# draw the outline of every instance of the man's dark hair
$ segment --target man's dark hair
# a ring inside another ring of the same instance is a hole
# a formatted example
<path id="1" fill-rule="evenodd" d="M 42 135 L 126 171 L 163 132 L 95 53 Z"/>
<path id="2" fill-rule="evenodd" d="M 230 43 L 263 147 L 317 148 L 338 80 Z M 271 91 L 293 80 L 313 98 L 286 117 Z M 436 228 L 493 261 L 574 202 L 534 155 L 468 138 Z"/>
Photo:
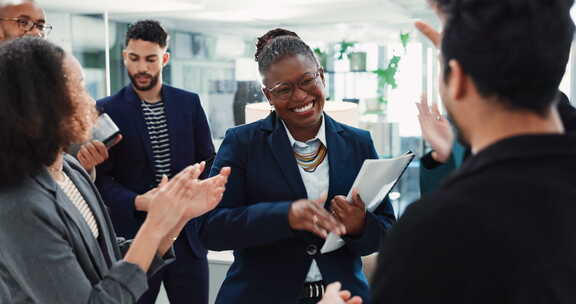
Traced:
<path id="1" fill-rule="evenodd" d="M 262 75 L 267 72 L 271 64 L 275 63 L 286 57 L 299 55 L 303 55 L 307 57 L 319 67 L 319 64 L 313 52 L 309 46 L 299 38 L 299 36 L 294 32 L 279 28 L 267 32 L 264 36 L 258 38 L 255 58 L 258 63 L 259 71 Z"/>
<path id="2" fill-rule="evenodd" d="M 0 44 L 0 180 L 0 187 L 18 183 L 26 176 L 38 173 L 43 167 L 52 164 L 60 150 L 70 144 L 75 137 L 74 130 L 67 125 L 75 112 L 76 108 L 71 99 L 63 66 L 65 52 L 59 47 L 42 38 L 23 37 Z"/>
<path id="3" fill-rule="evenodd" d="M 512 109 L 526 110 L 540 114 L 546 114 L 548 106 L 557 100 L 558 88 L 564 74 L 574 33 L 574 26 L 569 12 L 574 0 L 431 0 L 447 18 L 442 41 L 442 52 L 445 76 L 450 74 L 449 60 L 454 59 L 460 63 L 465 73 L 472 78 L 482 96 L 487 97 L 496 97 L 502 104 Z"/>
<path id="4" fill-rule="evenodd" d="M 130 40 L 141 40 L 150 42 L 158 44 L 162 49 L 168 45 L 169 36 L 167 32 L 158 21 L 152 20 L 141 20 L 129 26 L 126 36 L 125 45 L 127 46 Z"/>

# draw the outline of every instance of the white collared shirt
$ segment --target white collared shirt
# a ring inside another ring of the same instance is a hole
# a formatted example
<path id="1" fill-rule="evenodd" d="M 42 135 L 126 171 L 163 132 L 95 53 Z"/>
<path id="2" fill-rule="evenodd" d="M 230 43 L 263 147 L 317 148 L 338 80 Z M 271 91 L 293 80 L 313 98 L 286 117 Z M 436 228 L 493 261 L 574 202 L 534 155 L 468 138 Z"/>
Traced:
<path id="1" fill-rule="evenodd" d="M 314 172 L 306 172 L 302 167 L 298 166 L 307 194 L 309 200 L 314 200 L 320 198 L 323 193 L 327 193 L 329 188 L 329 167 L 328 156 L 327 154 L 322 163 L 318 166 Z M 322 122 L 319 130 L 315 137 L 306 142 L 296 141 L 282 120 L 292 148 L 300 153 L 309 153 L 314 151 L 317 141 L 321 142 L 328 150 L 328 146 L 326 141 L 325 122 L 325 117 L 322 113 Z M 322 275 L 315 260 L 313 260 L 306 278 L 306 282 L 314 282 L 322 280 Z M 308 151 L 304 151 L 307 149 L 311 149 Z"/>

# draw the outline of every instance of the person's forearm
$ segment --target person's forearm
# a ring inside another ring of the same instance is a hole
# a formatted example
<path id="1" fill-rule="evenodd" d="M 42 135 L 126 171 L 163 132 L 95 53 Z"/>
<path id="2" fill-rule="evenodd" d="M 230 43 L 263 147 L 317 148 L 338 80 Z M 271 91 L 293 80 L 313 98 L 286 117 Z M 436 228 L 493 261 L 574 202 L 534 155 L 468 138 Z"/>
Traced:
<path id="1" fill-rule="evenodd" d="M 138 265 L 143 271 L 147 272 L 154 257 L 157 253 L 161 243 L 166 237 L 164 233 L 159 229 L 155 229 L 151 223 L 147 219 L 139 230 L 124 258 L 125 261 Z"/>
<path id="2" fill-rule="evenodd" d="M 164 256 L 169 249 L 170 249 L 172 245 L 179 235 L 184 228 L 187 223 L 187 221 L 186 220 L 182 220 L 161 242 L 157 252 L 159 256 Z"/>

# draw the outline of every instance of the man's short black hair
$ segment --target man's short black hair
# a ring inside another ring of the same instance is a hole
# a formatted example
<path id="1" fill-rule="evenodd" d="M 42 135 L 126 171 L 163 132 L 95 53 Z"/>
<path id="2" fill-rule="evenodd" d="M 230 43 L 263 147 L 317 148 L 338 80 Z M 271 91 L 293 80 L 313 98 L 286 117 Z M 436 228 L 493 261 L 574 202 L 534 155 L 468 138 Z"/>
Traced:
<path id="1" fill-rule="evenodd" d="M 167 32 L 158 21 L 152 20 L 140 20 L 134 24 L 130 25 L 127 32 L 126 36 L 125 45 L 127 46 L 130 40 L 141 40 L 156 43 L 163 48 L 168 45 L 169 36 Z"/>
<path id="2" fill-rule="evenodd" d="M 558 93 L 558 87 L 563 77 L 569 57 L 570 49 L 574 33 L 574 24 L 570 15 L 570 8 L 575 0 L 431 0 L 447 18 L 442 41 L 442 51 L 445 77 L 451 72 L 447 62 L 453 58 L 460 63 L 465 73 L 472 78 L 480 93 L 485 97 L 495 97 L 509 108 L 529 111 L 545 115 L 550 104 L 554 102 Z"/>

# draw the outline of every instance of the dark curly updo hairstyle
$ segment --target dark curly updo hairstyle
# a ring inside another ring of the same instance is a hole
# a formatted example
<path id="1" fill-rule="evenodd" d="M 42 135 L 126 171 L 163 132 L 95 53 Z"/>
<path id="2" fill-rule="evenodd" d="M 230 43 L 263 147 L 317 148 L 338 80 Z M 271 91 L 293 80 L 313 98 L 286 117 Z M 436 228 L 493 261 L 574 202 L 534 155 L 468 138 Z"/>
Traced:
<path id="1" fill-rule="evenodd" d="M 291 56 L 302 55 L 307 57 L 319 67 L 320 66 L 311 48 L 306 43 L 301 40 L 297 34 L 291 31 L 279 28 L 277 28 L 268 32 L 258 39 L 256 47 L 257 47 L 255 58 L 258 64 L 260 74 L 264 75 L 272 64 L 277 62 L 284 58 Z"/>
<path id="2" fill-rule="evenodd" d="M 0 43 L 0 187 L 15 184 L 21 181 L 24 177 L 38 173 L 44 167 L 53 163 L 61 149 L 68 146 L 76 137 L 73 133 L 77 131 L 69 125 L 76 110 L 70 96 L 63 64 L 66 55 L 63 49 L 41 38 L 24 37 L 6 42 Z"/>
<path id="3" fill-rule="evenodd" d="M 498 102 L 511 109 L 525 110 L 545 116 L 550 105 L 557 100 L 558 88 L 564 74 L 574 33 L 574 25 L 570 15 L 570 8 L 575 0 L 428 0 L 434 5 L 447 17 L 442 39 L 442 53 L 445 77 L 450 73 L 449 61 L 455 59 L 460 63 L 465 73 L 471 76 L 479 91 L 485 97 L 497 97 Z"/>
<path id="4" fill-rule="evenodd" d="M 165 48 L 168 44 L 169 40 L 169 36 L 167 32 L 164 28 L 158 21 L 154 20 L 140 20 L 134 24 L 130 25 L 127 31 L 125 43 L 126 47 L 130 40 L 141 40 L 150 42 L 158 44 L 161 48 Z"/>

